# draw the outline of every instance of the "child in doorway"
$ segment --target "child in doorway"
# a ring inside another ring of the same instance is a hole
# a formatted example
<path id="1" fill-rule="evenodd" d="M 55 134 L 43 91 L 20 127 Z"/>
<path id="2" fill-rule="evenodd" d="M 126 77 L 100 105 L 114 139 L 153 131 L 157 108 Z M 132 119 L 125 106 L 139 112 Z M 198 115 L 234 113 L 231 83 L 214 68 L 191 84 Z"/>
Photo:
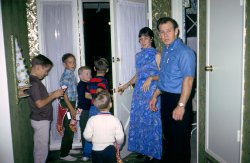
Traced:
<path id="1" fill-rule="evenodd" d="M 85 129 L 83 133 L 86 140 L 91 141 L 93 145 L 92 150 L 92 162 L 95 163 L 115 163 L 117 162 L 116 157 L 116 150 L 114 145 L 117 143 L 119 146 L 123 143 L 124 139 L 124 134 L 122 126 L 120 120 L 112 115 L 111 116 L 110 109 L 112 106 L 111 98 L 109 93 L 106 91 L 102 91 L 97 94 L 97 95 L 94 101 L 94 105 L 99 109 L 99 111 L 97 115 L 91 117 L 88 121 Z"/>
<path id="2" fill-rule="evenodd" d="M 58 97 L 63 96 L 64 90 L 61 88 L 49 94 L 45 86 L 41 81 L 43 78 L 47 76 L 53 65 L 53 63 L 46 57 L 42 55 L 38 55 L 33 58 L 31 62 L 32 66 L 30 76 L 30 83 L 32 86 L 28 91 L 29 95 L 30 95 L 28 99 L 29 105 L 31 109 L 31 113 L 30 117 L 31 121 L 31 125 L 34 131 L 34 163 L 46 162 L 49 146 L 49 136 L 50 126 L 53 116 L 53 110 L 51 102 Z"/>
<path id="3" fill-rule="evenodd" d="M 97 95 L 95 94 L 103 90 L 109 91 L 108 90 L 108 81 L 105 77 L 106 74 L 109 70 L 109 65 L 108 61 L 104 58 L 100 58 L 100 59 L 95 61 L 94 64 L 94 69 L 96 72 L 96 76 L 91 79 L 88 84 L 88 93 L 85 94 L 85 97 L 92 100 L 92 102 L 95 97 Z M 100 111 L 93 105 L 93 101 L 92 103 L 92 106 L 90 107 L 90 111 L 89 115 L 91 116 L 95 115 Z"/>
<path id="4" fill-rule="evenodd" d="M 91 100 L 85 98 L 85 93 L 87 88 L 87 84 L 92 77 L 91 74 L 91 69 L 87 66 L 83 66 L 78 69 L 78 73 L 80 80 L 77 86 L 78 98 L 78 110 L 79 108 L 81 113 L 80 116 L 80 125 L 81 131 L 82 149 L 82 160 L 84 161 L 88 161 L 88 160 L 91 155 L 91 150 L 92 146 L 91 143 L 85 141 L 84 137 L 83 136 L 83 132 L 86 126 L 86 124 L 89 118 L 89 111 L 91 104 Z"/>
<path id="5" fill-rule="evenodd" d="M 87 92 L 85 93 L 85 97 L 88 99 L 92 100 L 91 106 L 89 112 L 89 117 L 90 117 L 97 114 L 99 111 L 93 104 L 93 100 L 96 96 L 96 93 L 101 91 L 104 90 L 108 91 L 108 82 L 105 76 L 108 71 L 108 65 L 109 67 L 108 61 L 104 58 L 100 58 L 100 59 L 95 61 L 94 64 L 94 69 L 96 72 L 96 76 L 91 79 L 90 80 L 87 85 Z M 85 141 L 84 147 L 84 152 L 87 153 L 91 153 L 91 151 L 92 145 L 89 149 L 89 145 L 91 145 L 89 142 Z M 90 158 L 85 156 L 84 158 L 83 156 L 83 161 L 86 161 Z"/>
<path id="6" fill-rule="evenodd" d="M 62 60 L 65 69 L 61 77 L 60 82 L 60 86 L 62 87 L 66 87 L 65 93 L 62 100 L 61 98 L 60 100 L 60 104 L 61 108 L 67 111 L 66 115 L 63 116 L 63 124 L 64 130 L 63 137 L 61 143 L 61 147 L 60 151 L 61 151 L 60 155 L 60 159 L 68 161 L 75 161 L 78 159 L 68 154 L 76 154 L 80 152 L 81 151 L 72 150 L 72 145 L 73 141 L 74 133 L 72 130 L 71 125 L 70 123 L 71 119 L 75 119 L 76 114 L 75 103 L 76 105 L 77 95 L 77 82 L 76 77 L 74 71 L 76 66 L 75 57 L 72 53 L 67 53 L 63 55 Z"/>

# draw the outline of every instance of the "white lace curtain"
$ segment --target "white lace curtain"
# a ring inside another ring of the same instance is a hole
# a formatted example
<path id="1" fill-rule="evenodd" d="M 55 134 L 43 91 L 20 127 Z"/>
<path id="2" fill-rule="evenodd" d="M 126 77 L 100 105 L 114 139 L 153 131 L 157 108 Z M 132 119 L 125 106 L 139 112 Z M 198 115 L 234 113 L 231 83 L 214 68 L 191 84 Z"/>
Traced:
<path id="1" fill-rule="evenodd" d="M 135 73 L 135 54 L 140 51 L 140 46 L 138 36 L 139 30 L 143 27 L 148 26 L 147 21 L 146 14 L 146 8 L 147 10 L 145 3 L 139 3 L 123 1 L 119 1 L 117 4 L 117 20 L 118 24 L 117 28 L 118 36 L 118 55 L 121 60 L 120 68 L 121 72 L 119 74 L 119 81 L 120 83 L 124 83 L 128 81 Z"/>
<path id="2" fill-rule="evenodd" d="M 54 64 L 54 66 L 46 79 L 46 84 L 49 92 L 53 91 L 59 88 L 59 82 L 62 72 L 63 74 L 64 69 L 61 58 L 63 54 L 68 53 L 77 54 L 76 48 L 77 48 L 75 41 L 76 39 L 74 28 L 73 11 L 73 4 L 71 0 L 58 1 L 38 0 L 38 19 L 39 29 L 40 49 L 41 53 L 45 55 L 50 59 L 51 59 Z M 59 149 L 61 140 L 61 135 L 60 137 L 56 130 L 57 114 L 57 100 L 53 104 L 53 121 L 51 127 L 51 135 L 50 140 L 51 148 Z M 78 134 L 75 134 L 75 141 L 80 142 L 78 139 Z"/>

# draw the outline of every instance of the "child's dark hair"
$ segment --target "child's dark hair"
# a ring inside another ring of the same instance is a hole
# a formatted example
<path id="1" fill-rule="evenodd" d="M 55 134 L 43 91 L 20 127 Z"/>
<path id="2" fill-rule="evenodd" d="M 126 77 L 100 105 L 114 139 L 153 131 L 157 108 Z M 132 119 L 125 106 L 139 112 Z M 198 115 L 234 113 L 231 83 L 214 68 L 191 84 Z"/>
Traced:
<path id="1" fill-rule="evenodd" d="M 81 66 L 78 70 L 78 75 L 84 70 L 90 70 L 91 72 L 91 68 L 87 66 Z"/>
<path id="2" fill-rule="evenodd" d="M 36 65 L 40 65 L 46 67 L 50 66 L 53 67 L 53 64 L 51 60 L 45 56 L 41 54 L 40 54 L 36 56 L 32 59 L 31 63 L 32 65 L 32 67 Z"/>
<path id="3" fill-rule="evenodd" d="M 99 110 L 108 109 L 111 101 L 111 98 L 110 93 L 104 90 L 102 91 L 98 93 L 97 93 L 96 97 L 94 101 L 94 105 L 99 109 L 101 109 Z"/>
<path id="4" fill-rule="evenodd" d="M 140 38 L 142 36 L 150 37 L 151 41 L 152 39 L 151 46 L 154 48 L 156 48 L 154 40 L 154 34 L 152 30 L 148 27 L 143 27 L 139 32 L 138 38 L 139 37 Z"/>
<path id="5" fill-rule="evenodd" d="M 104 72 L 108 72 L 107 71 L 109 67 L 109 64 L 107 60 L 104 58 L 100 58 L 100 59 L 94 62 L 94 65 L 96 69 L 96 71 Z"/>
<path id="6" fill-rule="evenodd" d="M 62 56 L 62 61 L 64 64 L 66 60 L 71 57 L 75 58 L 75 56 L 74 55 L 70 53 L 67 53 Z"/>

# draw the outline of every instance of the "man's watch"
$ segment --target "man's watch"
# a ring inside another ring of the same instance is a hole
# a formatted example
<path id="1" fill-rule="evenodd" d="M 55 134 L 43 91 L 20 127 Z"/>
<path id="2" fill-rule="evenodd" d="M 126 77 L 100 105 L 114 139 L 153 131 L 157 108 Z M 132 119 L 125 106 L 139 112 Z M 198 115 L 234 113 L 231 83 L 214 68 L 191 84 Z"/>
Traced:
<path id="1" fill-rule="evenodd" d="M 184 103 L 180 102 L 179 101 L 178 106 L 183 107 L 185 107 Z"/>

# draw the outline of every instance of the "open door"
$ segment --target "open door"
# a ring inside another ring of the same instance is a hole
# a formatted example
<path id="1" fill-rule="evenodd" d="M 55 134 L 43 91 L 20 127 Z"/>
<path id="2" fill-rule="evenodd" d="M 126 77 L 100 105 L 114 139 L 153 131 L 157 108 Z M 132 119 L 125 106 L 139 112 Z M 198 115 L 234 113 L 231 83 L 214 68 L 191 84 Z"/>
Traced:
<path id="1" fill-rule="evenodd" d="M 143 27 L 148 26 L 147 16 L 147 2 L 146 0 L 120 1 L 122 0 L 110 0 L 111 24 L 111 31 L 112 53 L 112 62 L 113 82 L 114 112 L 115 116 L 119 118 L 123 124 L 126 140 L 121 152 L 121 157 L 123 158 L 129 154 L 129 151 L 127 151 L 127 140 L 129 124 L 130 110 L 133 90 L 132 88 L 128 89 L 121 95 L 116 91 L 118 86 L 121 84 L 123 84 L 132 78 L 135 74 L 135 56 L 136 52 L 140 51 L 140 46 L 138 42 L 138 34 L 139 30 Z"/>
<path id="2" fill-rule="evenodd" d="M 242 110 L 242 97 L 243 91 L 242 87 L 243 79 L 243 53 L 244 5 L 242 0 L 207 0 L 207 36 L 206 47 L 207 45 L 206 60 L 207 64 L 206 68 L 206 138 L 205 147 L 207 153 L 220 162 L 235 163 L 240 163 L 241 147 L 241 134 L 242 126 L 241 128 Z"/>

